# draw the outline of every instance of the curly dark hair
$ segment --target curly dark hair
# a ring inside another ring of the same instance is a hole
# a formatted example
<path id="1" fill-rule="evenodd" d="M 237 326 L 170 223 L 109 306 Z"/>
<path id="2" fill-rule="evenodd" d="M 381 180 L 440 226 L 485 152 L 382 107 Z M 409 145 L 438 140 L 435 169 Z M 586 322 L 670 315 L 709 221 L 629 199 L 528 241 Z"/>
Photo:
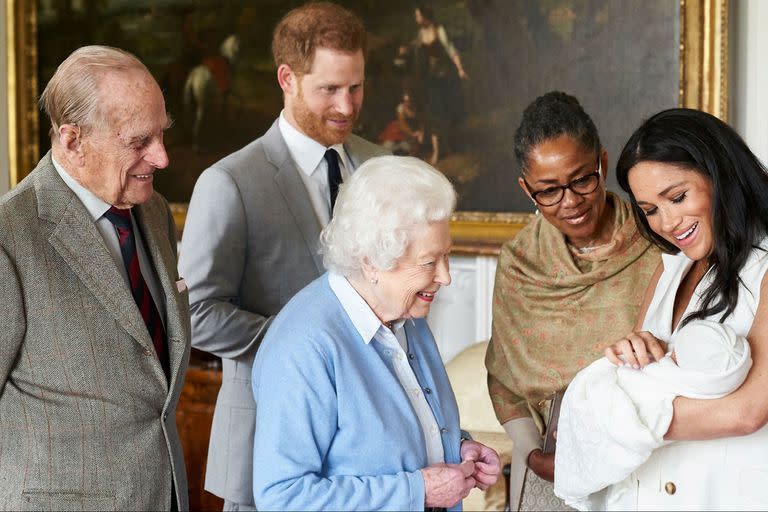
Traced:
<path id="1" fill-rule="evenodd" d="M 768 175 L 765 167 L 733 129 L 715 116 L 701 111 L 683 108 L 673 108 L 659 113 L 646 120 L 628 140 L 617 162 L 617 178 L 622 189 L 628 193 L 635 219 L 645 237 L 664 251 L 672 254 L 680 252 L 677 247 L 651 230 L 644 212 L 638 205 L 628 183 L 628 176 L 633 167 L 642 162 L 654 161 L 698 172 L 712 183 L 712 222 L 714 233 L 714 247 L 709 259 L 714 278 L 704 292 L 699 310 L 688 315 L 681 324 L 722 313 L 721 322 L 735 310 L 741 280 L 737 278 L 752 251 L 768 233 Z"/>
<path id="2" fill-rule="evenodd" d="M 597 129 L 594 123 L 576 98 L 561 91 L 551 91 L 537 98 L 525 108 L 520 124 L 516 130 L 514 137 L 514 149 L 516 161 L 522 174 L 526 174 L 528 163 L 528 157 L 532 149 L 543 142 L 566 134 L 577 141 L 586 149 L 600 152 L 601 145 Z"/>

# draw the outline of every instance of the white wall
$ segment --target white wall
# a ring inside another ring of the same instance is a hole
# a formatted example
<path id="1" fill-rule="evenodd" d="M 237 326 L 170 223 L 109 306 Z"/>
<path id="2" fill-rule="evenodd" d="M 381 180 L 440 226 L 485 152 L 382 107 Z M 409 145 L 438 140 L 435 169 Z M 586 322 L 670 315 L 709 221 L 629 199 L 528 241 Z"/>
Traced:
<path id="1" fill-rule="evenodd" d="M 448 362 L 466 347 L 477 342 L 488 340 L 490 336 L 492 295 L 496 266 L 496 257 L 463 255 L 455 255 L 450 257 L 450 266 L 452 281 L 450 286 L 442 288 L 436 296 L 428 317 L 428 322 L 433 333 L 444 362 Z"/>
<path id="2" fill-rule="evenodd" d="M 9 170 L 8 138 L 7 96 L 6 63 L 7 58 L 6 43 L 6 14 L 5 1 L 0 6 L 0 40 L 3 44 L 0 47 L 0 154 L 0 195 L 6 192 L 9 188 L 10 175 Z"/>
<path id="3" fill-rule="evenodd" d="M 764 30 L 768 22 L 768 0 L 733 0 L 731 4 L 731 28 L 732 32 L 730 54 L 732 60 L 730 68 L 731 74 L 730 104 L 732 113 L 730 121 L 732 125 L 742 136 L 750 147 L 762 161 L 768 163 L 768 60 L 765 55 L 768 44 L 768 31 Z"/>

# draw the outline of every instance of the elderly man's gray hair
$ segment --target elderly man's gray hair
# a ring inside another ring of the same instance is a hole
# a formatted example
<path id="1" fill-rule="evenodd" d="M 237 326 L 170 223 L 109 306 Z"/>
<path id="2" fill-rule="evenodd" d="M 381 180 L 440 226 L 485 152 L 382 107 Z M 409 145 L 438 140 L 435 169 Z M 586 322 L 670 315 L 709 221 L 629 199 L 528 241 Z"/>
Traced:
<path id="1" fill-rule="evenodd" d="M 101 101 L 99 86 L 101 77 L 107 73 L 124 72 L 130 70 L 141 70 L 152 76 L 145 65 L 131 53 L 114 47 L 94 45 L 78 48 L 61 63 L 43 91 L 39 101 L 40 106 L 49 116 L 51 123 L 50 136 L 54 134 L 62 124 L 75 124 L 85 133 L 93 129 L 101 128 L 105 121 L 99 109 Z"/>
<path id="2" fill-rule="evenodd" d="M 415 227 L 429 223 L 447 220 L 455 209 L 456 195 L 454 188 L 444 175 L 422 160 L 413 157 L 383 156 L 367 160 L 340 189 L 332 219 L 321 234 L 321 250 L 324 256 L 324 264 L 327 269 L 345 276 L 359 275 L 362 271 L 362 264 L 365 260 L 378 269 L 389 270 L 395 267 L 398 259 L 403 255 L 411 240 Z"/>

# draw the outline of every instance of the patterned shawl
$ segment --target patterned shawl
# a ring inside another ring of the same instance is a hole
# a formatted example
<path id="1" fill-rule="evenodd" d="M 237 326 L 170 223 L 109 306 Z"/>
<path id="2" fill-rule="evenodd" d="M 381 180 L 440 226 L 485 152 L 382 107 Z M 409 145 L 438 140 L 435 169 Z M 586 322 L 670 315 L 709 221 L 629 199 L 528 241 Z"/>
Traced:
<path id="1" fill-rule="evenodd" d="M 626 334 L 633 328 L 647 283 L 660 261 L 660 252 L 639 234 L 628 205 L 615 195 L 609 194 L 615 210 L 615 225 L 613 241 L 599 257 L 586 255 L 582 261 L 574 261 L 575 250 L 567 245 L 564 235 L 540 215 L 502 247 L 495 279 L 492 334 L 486 358 L 490 394 L 498 419 L 502 423 L 531 415 L 541 430 L 548 405 L 546 401 L 554 392 L 565 388 L 579 370 L 601 356 L 605 346 Z"/>

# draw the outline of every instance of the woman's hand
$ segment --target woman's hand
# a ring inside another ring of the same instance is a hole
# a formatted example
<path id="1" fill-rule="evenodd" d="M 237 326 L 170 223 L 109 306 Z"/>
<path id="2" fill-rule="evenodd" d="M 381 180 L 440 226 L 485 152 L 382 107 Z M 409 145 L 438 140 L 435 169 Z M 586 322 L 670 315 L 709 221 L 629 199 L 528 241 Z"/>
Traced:
<path id="1" fill-rule="evenodd" d="M 469 461 L 474 462 L 474 471 L 472 475 L 476 482 L 475 486 L 481 490 L 485 490 L 496 482 L 500 473 L 500 460 L 498 455 L 493 449 L 473 440 L 467 439 L 462 441 L 460 450 L 462 462 Z"/>
<path id="2" fill-rule="evenodd" d="M 475 471 L 475 462 L 467 460 L 459 464 L 452 464 L 438 463 L 421 469 L 424 480 L 425 492 L 425 507 L 450 508 L 467 496 L 476 483 L 472 475 Z"/>
<path id="3" fill-rule="evenodd" d="M 633 368 L 638 369 L 663 358 L 667 349 L 667 344 L 659 340 L 652 334 L 646 331 L 633 332 L 606 348 L 604 352 L 609 361 L 618 366 L 628 365 Z"/>
<path id="4" fill-rule="evenodd" d="M 541 449 L 536 449 L 531 451 L 528 457 L 527 464 L 532 471 L 542 479 L 552 482 L 554 481 L 554 475 L 555 453 L 544 454 Z"/>

